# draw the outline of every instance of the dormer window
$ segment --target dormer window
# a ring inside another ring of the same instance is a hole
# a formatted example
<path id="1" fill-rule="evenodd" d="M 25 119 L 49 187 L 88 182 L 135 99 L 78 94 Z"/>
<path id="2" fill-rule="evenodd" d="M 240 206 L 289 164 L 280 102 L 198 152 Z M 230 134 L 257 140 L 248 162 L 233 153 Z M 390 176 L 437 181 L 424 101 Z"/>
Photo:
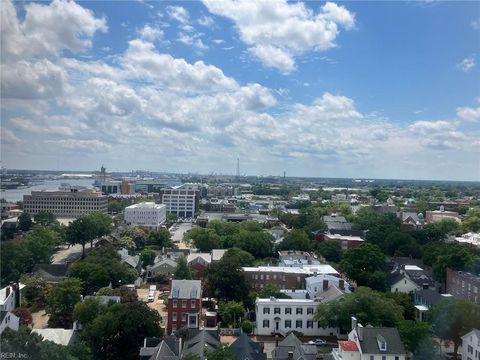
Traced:
<path id="1" fill-rule="evenodd" d="M 376 336 L 378 345 L 380 351 L 387 351 L 387 344 L 385 338 L 381 335 L 380 334 Z"/>

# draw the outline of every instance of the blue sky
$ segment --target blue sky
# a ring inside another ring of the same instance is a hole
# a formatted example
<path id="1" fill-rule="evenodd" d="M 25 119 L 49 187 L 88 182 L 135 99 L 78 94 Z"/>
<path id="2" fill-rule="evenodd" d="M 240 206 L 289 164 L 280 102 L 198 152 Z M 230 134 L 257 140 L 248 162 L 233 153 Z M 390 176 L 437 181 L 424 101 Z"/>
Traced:
<path id="1" fill-rule="evenodd" d="M 15 168 L 90 170 L 104 164 L 110 170 L 149 169 L 159 171 L 233 174 L 238 156 L 246 174 L 316 176 L 473 180 L 480 180 L 480 2 L 313 2 L 204 0 L 193 2 L 92 1 L 17 2 L 5 2 L 1 9 L 2 43 L 1 65 L 2 79 L 2 166 Z"/>

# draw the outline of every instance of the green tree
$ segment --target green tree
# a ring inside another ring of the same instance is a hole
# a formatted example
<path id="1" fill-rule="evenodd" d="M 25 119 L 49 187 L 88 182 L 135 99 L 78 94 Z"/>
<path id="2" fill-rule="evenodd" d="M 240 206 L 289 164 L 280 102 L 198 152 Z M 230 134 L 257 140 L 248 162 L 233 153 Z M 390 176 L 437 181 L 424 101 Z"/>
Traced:
<path id="1" fill-rule="evenodd" d="M 35 223 L 39 224 L 45 227 L 56 223 L 58 221 L 57 220 L 54 214 L 50 212 L 46 211 L 42 211 L 34 215 L 34 219 Z"/>
<path id="2" fill-rule="evenodd" d="M 444 299 L 435 305 L 427 314 L 429 321 L 432 325 L 434 333 L 441 338 L 451 340 L 454 344 L 454 356 L 457 358 L 458 348 L 462 341 L 460 337 L 477 327 L 480 322 L 480 305 L 465 300 L 449 299 Z"/>
<path id="3" fill-rule="evenodd" d="M 192 274 L 190 269 L 188 266 L 186 258 L 183 256 L 177 259 L 177 265 L 175 268 L 174 273 L 174 277 L 175 279 L 184 280 L 191 280 L 192 278 Z"/>
<path id="4" fill-rule="evenodd" d="M 113 288 L 112 295 L 116 296 L 120 296 L 120 299 L 121 303 L 125 303 L 134 302 L 138 300 L 138 295 L 136 290 L 128 287 L 125 285 L 114 289 Z"/>
<path id="5" fill-rule="evenodd" d="M 278 299 L 286 299 L 290 298 L 289 296 L 281 292 L 280 293 L 280 288 L 274 284 L 267 284 L 259 291 L 258 296 L 260 298 L 267 298 L 274 297 Z"/>
<path id="6" fill-rule="evenodd" d="M 370 324 L 374 326 L 396 327 L 403 318 L 402 314 L 403 310 L 395 301 L 386 297 L 382 293 L 363 287 L 359 287 L 356 292 L 344 295 L 342 299 L 318 305 L 315 315 L 315 319 L 320 322 L 321 327 L 339 327 L 344 334 L 351 329 L 351 316 L 355 316 L 362 325 Z"/>
<path id="7" fill-rule="evenodd" d="M 34 274 L 25 274 L 20 278 L 20 282 L 26 286 L 23 290 L 23 298 L 28 306 L 33 306 L 31 305 L 37 304 L 41 306 L 45 303 L 45 296 L 47 287 L 47 283 L 41 276 Z"/>
<path id="8" fill-rule="evenodd" d="M 234 246 L 246 251 L 253 255 L 256 258 L 263 258 L 272 256 L 273 252 L 273 237 L 271 234 L 261 231 L 249 231 L 241 229 L 238 234 L 233 236 L 233 240 Z"/>
<path id="9" fill-rule="evenodd" d="M 431 325 L 425 322 L 412 320 L 402 320 L 399 324 L 398 329 L 399 333 L 404 344 L 408 351 L 415 352 L 419 347 L 427 338 L 431 329 Z"/>
<path id="10" fill-rule="evenodd" d="M 222 326 L 226 327 L 233 326 L 234 328 L 238 328 L 245 317 L 245 310 L 243 302 L 229 301 L 227 302 L 223 302 L 219 304 L 219 313 L 221 317 Z"/>
<path id="11" fill-rule="evenodd" d="M 92 249 L 93 245 L 93 240 L 96 238 L 110 233 L 112 228 L 111 219 L 108 215 L 101 213 L 91 213 L 91 214 L 83 216 L 73 221 L 69 226 L 66 233 L 66 240 L 71 244 L 80 244 L 82 247 L 82 258 L 85 258 L 85 246 L 89 241 Z"/>
<path id="12" fill-rule="evenodd" d="M 18 226 L 19 230 L 23 231 L 27 231 L 30 230 L 33 225 L 30 214 L 24 212 L 24 213 L 21 214 L 18 219 Z"/>
<path id="13" fill-rule="evenodd" d="M 90 349 L 82 342 L 67 346 L 62 346 L 50 341 L 43 341 L 43 337 L 35 333 L 32 333 L 30 329 L 22 326 L 19 331 L 14 331 L 8 328 L 2 333 L 0 345 L 3 354 L 25 354 L 29 359 L 42 360 L 92 360 L 92 355 Z"/>
<path id="14" fill-rule="evenodd" d="M 285 235 L 283 240 L 277 247 L 280 251 L 285 250 L 289 250 L 310 251 L 313 244 L 306 233 L 302 230 L 298 229 L 293 229 Z"/>
<path id="15" fill-rule="evenodd" d="M 20 326 L 26 326 L 33 325 L 33 320 L 30 309 L 29 309 L 25 307 L 19 307 L 14 309 L 12 313 L 15 315 L 19 318 Z"/>
<path id="16" fill-rule="evenodd" d="M 129 236 L 123 236 L 118 242 L 117 244 L 116 244 L 118 248 L 125 248 L 129 251 L 133 251 L 136 250 L 137 246 L 134 240 Z"/>
<path id="17" fill-rule="evenodd" d="M 350 278 L 356 281 L 359 286 L 368 286 L 380 290 L 384 290 L 385 286 L 385 275 L 383 272 L 384 263 L 385 259 L 384 255 L 378 246 L 368 243 L 364 243 L 356 248 L 348 250 L 344 253 L 342 260 L 340 263 L 340 269 L 346 273 Z"/>
<path id="18" fill-rule="evenodd" d="M 255 259 L 252 254 L 251 254 L 247 251 L 234 247 L 232 248 L 228 249 L 223 256 L 223 258 L 230 259 L 237 262 L 243 267 L 249 266 L 253 266 Z"/>
<path id="19" fill-rule="evenodd" d="M 145 246 L 147 234 L 144 230 L 139 227 L 128 227 L 124 233 L 122 235 L 125 237 L 131 238 L 135 243 L 137 249 L 141 249 Z"/>
<path id="20" fill-rule="evenodd" d="M 207 356 L 208 360 L 237 360 L 237 359 L 232 353 L 227 345 L 223 344 L 209 352 Z"/>
<path id="21" fill-rule="evenodd" d="M 140 260 L 141 258 L 143 268 L 145 268 L 149 265 L 153 265 L 156 255 L 155 251 L 150 248 L 146 247 L 148 248 L 143 249 L 141 253 L 140 254 Z"/>
<path id="22" fill-rule="evenodd" d="M 106 306 L 100 303 L 99 299 L 93 297 L 84 300 L 83 302 L 80 302 L 75 305 L 73 311 L 73 320 L 78 321 L 82 324 L 83 327 L 87 326 L 93 322 L 96 318 L 98 316 L 106 310 Z"/>
<path id="23" fill-rule="evenodd" d="M 342 256 L 342 250 L 341 243 L 337 241 L 323 241 L 317 244 L 317 252 L 322 256 L 328 261 L 330 262 L 334 262 L 338 263 L 341 260 Z"/>
<path id="24" fill-rule="evenodd" d="M 68 278 L 53 286 L 48 293 L 46 297 L 46 312 L 50 315 L 49 324 L 50 327 L 60 327 L 69 328 L 72 324 L 72 315 L 75 304 L 80 301 L 81 280 L 74 278 Z"/>
<path id="25" fill-rule="evenodd" d="M 206 270 L 205 274 L 206 280 L 206 293 L 209 297 L 213 297 L 220 300 L 227 301 L 232 300 L 241 301 L 248 292 L 243 272 L 239 262 L 228 258 L 222 258 L 220 261 L 212 263 Z"/>
<path id="26" fill-rule="evenodd" d="M 212 229 L 208 228 L 201 228 L 199 227 L 191 229 L 184 237 L 187 241 L 192 241 L 194 246 L 202 252 L 209 252 L 213 249 L 223 248 L 221 237 Z"/>
<path id="27" fill-rule="evenodd" d="M 155 246 L 160 249 L 160 248 L 167 247 L 173 247 L 173 243 L 171 239 L 171 235 L 169 231 L 165 228 L 161 228 L 156 230 L 151 230 L 148 234 L 146 240 L 147 244 Z"/>
<path id="28" fill-rule="evenodd" d="M 251 321 L 247 320 L 243 320 L 241 324 L 241 328 L 243 332 L 247 334 L 251 334 L 253 331 L 255 327 L 255 323 Z"/>
<path id="29" fill-rule="evenodd" d="M 135 302 L 114 304 L 110 306 L 85 327 L 81 335 L 92 347 L 95 357 L 109 360 L 112 359 L 138 359 L 138 349 L 142 346 L 143 342 L 146 337 L 157 337 L 163 334 L 160 325 L 160 314 L 155 310 L 150 308 L 144 303 L 136 300 Z"/>

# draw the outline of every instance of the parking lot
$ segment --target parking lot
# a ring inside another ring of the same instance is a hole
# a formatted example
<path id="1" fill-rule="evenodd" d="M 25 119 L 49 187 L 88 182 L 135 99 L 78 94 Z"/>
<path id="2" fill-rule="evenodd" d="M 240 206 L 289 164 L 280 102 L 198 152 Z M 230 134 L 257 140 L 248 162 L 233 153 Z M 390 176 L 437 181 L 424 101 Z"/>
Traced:
<path id="1" fill-rule="evenodd" d="M 184 222 L 180 223 L 176 223 L 172 225 L 172 226 L 169 230 L 172 236 L 172 238 L 173 242 L 179 246 L 179 248 L 187 248 L 182 242 L 185 233 L 191 229 L 192 229 L 193 225 L 193 223 L 189 222 Z"/>

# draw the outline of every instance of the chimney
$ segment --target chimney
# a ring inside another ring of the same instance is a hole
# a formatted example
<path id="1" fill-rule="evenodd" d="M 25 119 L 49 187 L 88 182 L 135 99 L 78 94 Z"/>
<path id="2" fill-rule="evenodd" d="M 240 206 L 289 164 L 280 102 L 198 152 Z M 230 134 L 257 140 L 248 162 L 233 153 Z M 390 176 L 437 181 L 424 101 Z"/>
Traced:
<path id="1" fill-rule="evenodd" d="M 279 343 L 278 338 L 278 334 L 275 334 L 275 346 L 278 347 Z"/>
<path id="2" fill-rule="evenodd" d="M 329 290 L 328 289 L 328 285 L 329 281 L 325 279 L 323 281 L 323 291 Z"/>
<path id="3" fill-rule="evenodd" d="M 289 351 L 288 354 L 288 360 L 293 360 L 293 351 Z"/>
<path id="4" fill-rule="evenodd" d="M 340 290 L 345 290 L 345 286 L 344 281 L 343 279 L 339 279 L 339 286 Z"/>
<path id="5" fill-rule="evenodd" d="M 6 292 L 5 299 L 7 299 L 9 297 L 11 290 L 10 286 L 7 286 L 6 288 Z"/>
<path id="6" fill-rule="evenodd" d="M 310 265 L 312 264 L 312 258 L 310 254 L 309 253 L 307 260 L 307 264 Z"/>
<path id="7" fill-rule="evenodd" d="M 352 316 L 351 319 L 351 324 L 352 330 L 356 328 L 357 328 L 358 322 L 356 318 L 357 317 Z"/>

